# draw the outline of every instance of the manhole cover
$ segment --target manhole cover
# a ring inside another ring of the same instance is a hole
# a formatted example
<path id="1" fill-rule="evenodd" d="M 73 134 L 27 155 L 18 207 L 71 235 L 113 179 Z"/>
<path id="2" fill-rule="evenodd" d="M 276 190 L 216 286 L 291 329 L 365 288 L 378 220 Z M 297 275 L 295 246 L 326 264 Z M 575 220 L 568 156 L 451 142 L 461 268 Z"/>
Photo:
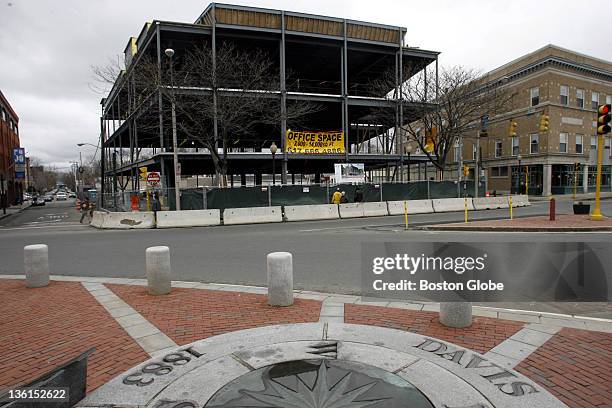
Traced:
<path id="1" fill-rule="evenodd" d="M 327 360 L 301 360 L 272 365 L 255 370 L 243 375 L 228 383 L 216 392 L 205 405 L 205 407 L 231 408 L 246 407 L 311 408 L 363 408 L 367 407 L 386 408 L 408 407 L 413 408 L 433 408 L 432 404 L 417 388 L 397 375 L 369 365 L 349 361 Z"/>

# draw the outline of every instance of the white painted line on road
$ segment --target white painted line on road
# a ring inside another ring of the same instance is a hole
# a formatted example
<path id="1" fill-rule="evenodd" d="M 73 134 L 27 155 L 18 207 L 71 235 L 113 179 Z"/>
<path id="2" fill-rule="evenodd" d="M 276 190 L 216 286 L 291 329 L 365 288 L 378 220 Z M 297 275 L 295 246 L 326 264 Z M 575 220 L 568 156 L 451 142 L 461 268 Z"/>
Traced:
<path id="1" fill-rule="evenodd" d="M 101 283 L 97 282 L 80 282 L 131 337 L 152 357 L 159 351 L 172 347 L 179 347 L 176 343 L 140 314 L 110 290 Z"/>
<path id="2" fill-rule="evenodd" d="M 79 227 L 89 227 L 89 224 L 81 224 L 77 222 L 66 222 L 60 223 L 54 222 L 47 225 L 40 225 L 24 227 L 8 227 L 0 226 L 0 231 L 24 230 L 33 229 L 55 228 L 70 227 L 78 226 Z"/>

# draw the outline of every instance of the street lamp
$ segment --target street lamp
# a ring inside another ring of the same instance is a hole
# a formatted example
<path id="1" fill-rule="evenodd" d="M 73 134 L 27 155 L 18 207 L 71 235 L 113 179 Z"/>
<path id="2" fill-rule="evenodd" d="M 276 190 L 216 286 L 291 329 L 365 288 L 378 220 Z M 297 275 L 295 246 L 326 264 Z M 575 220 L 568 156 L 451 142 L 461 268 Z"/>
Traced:
<path id="1" fill-rule="evenodd" d="M 180 192 L 179 188 L 180 180 L 180 173 L 178 160 L 177 143 L 176 118 L 174 88 L 173 77 L 173 61 L 172 59 L 175 53 L 173 49 L 169 48 L 164 51 L 166 56 L 170 59 L 170 72 L 171 94 L 172 129 L 173 145 L 174 180 L 175 192 L 175 208 L 178 212 L 181 209 L 180 204 Z"/>
<path id="2" fill-rule="evenodd" d="M 275 185 L 275 155 L 278 149 L 276 144 L 273 141 L 270 147 L 270 151 L 272 155 L 272 171 L 273 181 L 273 185 Z"/>
<path id="3" fill-rule="evenodd" d="M 521 167 L 521 162 L 522 158 L 521 154 L 518 154 L 517 156 L 518 162 L 518 166 L 517 183 L 517 187 L 516 194 L 520 194 L 521 190 L 520 188 L 520 184 L 522 176 Z"/>
<path id="4" fill-rule="evenodd" d="M 407 156 L 407 181 L 410 182 L 411 175 L 410 160 L 410 156 L 413 150 L 413 146 L 411 144 L 407 144 L 409 145 L 405 146 L 405 152 Z"/>

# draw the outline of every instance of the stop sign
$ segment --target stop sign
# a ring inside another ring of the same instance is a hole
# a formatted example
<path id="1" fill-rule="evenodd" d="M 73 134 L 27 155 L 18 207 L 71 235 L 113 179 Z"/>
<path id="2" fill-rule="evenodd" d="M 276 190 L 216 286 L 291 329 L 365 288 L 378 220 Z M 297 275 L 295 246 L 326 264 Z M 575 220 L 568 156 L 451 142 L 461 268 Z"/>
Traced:
<path id="1" fill-rule="evenodd" d="M 159 184 L 161 180 L 160 175 L 158 172 L 149 172 L 147 175 L 147 183 L 150 185 L 155 185 Z"/>

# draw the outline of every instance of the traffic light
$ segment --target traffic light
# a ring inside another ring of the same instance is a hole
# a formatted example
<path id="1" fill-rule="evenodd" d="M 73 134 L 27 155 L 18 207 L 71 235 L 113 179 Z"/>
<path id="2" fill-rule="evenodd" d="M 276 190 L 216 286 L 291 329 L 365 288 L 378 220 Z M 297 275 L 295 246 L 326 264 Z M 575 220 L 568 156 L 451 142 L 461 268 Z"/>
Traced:
<path id="1" fill-rule="evenodd" d="M 612 104 L 606 104 L 598 106 L 597 129 L 597 135 L 604 135 L 611 132 L 611 128 L 610 124 L 612 117 L 611 111 L 612 111 Z"/>
<path id="2" fill-rule="evenodd" d="M 430 153 L 433 153 L 435 149 L 435 140 L 437 136 L 437 127 L 432 127 L 431 131 L 426 131 L 426 141 L 425 150 Z"/>
<path id="3" fill-rule="evenodd" d="M 147 179 L 147 167 L 139 167 L 139 176 L 141 180 L 146 181 Z"/>
<path id="4" fill-rule="evenodd" d="M 542 114 L 540 118 L 539 130 L 542 132 L 545 132 L 549 130 L 549 124 L 550 118 L 548 115 L 544 114 Z"/>
<path id="5" fill-rule="evenodd" d="M 510 123 L 509 127 L 508 134 L 510 137 L 514 137 L 518 135 L 517 134 L 516 130 L 518 125 L 516 121 L 511 120 Z"/>
<path id="6" fill-rule="evenodd" d="M 464 165 L 463 168 L 463 174 L 466 178 L 469 174 L 469 167 L 466 165 Z"/>

